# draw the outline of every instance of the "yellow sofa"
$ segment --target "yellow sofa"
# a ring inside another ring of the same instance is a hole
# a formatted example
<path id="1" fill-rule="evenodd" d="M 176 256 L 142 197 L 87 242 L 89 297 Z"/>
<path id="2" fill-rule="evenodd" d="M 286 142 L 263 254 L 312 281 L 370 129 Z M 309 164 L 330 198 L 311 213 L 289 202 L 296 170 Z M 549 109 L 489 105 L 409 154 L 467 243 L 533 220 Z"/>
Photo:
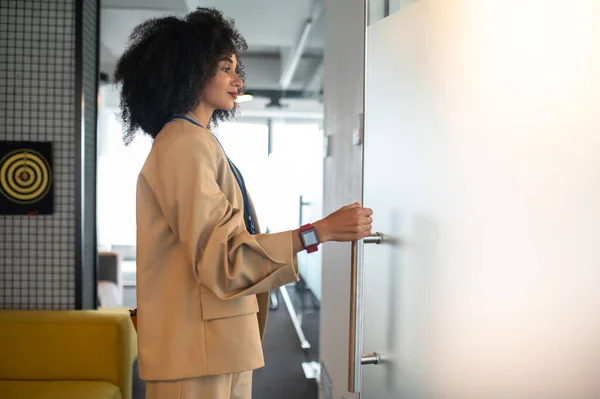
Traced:
<path id="1" fill-rule="evenodd" d="M 7 399 L 51 398 L 70 399 L 131 399 L 132 391 L 132 366 L 136 352 L 133 326 L 126 312 L 76 311 L 64 311 L 2 310 L 0 314 L 0 398 Z"/>

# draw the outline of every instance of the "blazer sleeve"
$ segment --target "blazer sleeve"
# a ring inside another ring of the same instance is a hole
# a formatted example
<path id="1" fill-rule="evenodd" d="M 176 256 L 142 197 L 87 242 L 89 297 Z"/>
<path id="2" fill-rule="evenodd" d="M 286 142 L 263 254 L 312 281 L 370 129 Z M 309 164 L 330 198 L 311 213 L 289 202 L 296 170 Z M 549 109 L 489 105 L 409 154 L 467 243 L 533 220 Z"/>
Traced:
<path id="1" fill-rule="evenodd" d="M 241 296 L 265 292 L 298 280 L 297 257 L 293 250 L 292 232 L 251 235 L 246 230 L 242 209 L 234 208 L 221 189 L 217 181 L 218 166 L 216 156 L 203 132 L 199 133 L 179 134 L 158 156 L 157 165 L 156 197 L 171 228 L 177 237 L 191 264 L 196 281 L 222 299 L 229 299 Z"/>

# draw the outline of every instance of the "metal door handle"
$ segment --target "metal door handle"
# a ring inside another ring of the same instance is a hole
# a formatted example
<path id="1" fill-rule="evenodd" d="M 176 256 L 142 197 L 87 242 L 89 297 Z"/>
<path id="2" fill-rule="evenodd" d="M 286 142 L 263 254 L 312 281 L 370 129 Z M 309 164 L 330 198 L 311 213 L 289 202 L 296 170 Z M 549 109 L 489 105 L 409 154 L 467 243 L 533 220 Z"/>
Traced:
<path id="1" fill-rule="evenodd" d="M 370 354 L 362 355 L 361 360 L 361 364 L 364 365 L 376 365 L 380 363 L 381 359 L 380 354 L 375 352 Z"/>
<path id="2" fill-rule="evenodd" d="M 379 364 L 379 354 L 362 355 L 361 339 L 362 333 L 362 282 L 363 271 L 362 257 L 363 244 L 379 244 L 384 241 L 382 233 L 374 233 L 374 234 L 362 240 L 362 242 L 356 241 L 352 241 L 351 258 L 351 275 L 350 298 L 349 349 L 348 390 L 352 393 L 356 393 L 360 391 L 360 364 Z"/>
<path id="3" fill-rule="evenodd" d="M 363 239 L 363 242 L 366 244 L 381 244 L 383 241 L 383 234 L 379 233 L 375 233 L 370 236 Z"/>

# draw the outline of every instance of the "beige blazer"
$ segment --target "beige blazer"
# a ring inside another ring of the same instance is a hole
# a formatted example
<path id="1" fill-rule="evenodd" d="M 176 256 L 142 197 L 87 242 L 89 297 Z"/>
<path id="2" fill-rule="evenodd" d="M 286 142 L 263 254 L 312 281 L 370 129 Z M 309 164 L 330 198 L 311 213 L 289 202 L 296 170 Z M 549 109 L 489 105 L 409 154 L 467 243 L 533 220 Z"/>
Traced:
<path id="1" fill-rule="evenodd" d="M 262 367 L 264 363 L 261 343 L 267 319 L 270 290 L 298 280 L 298 269 L 291 232 L 251 235 L 245 230 L 242 193 L 230 169 L 225 155 L 216 138 L 207 130 L 177 118 L 166 125 L 156 139 L 138 178 L 137 189 L 137 321 L 140 377 L 146 380 L 169 380 L 246 371 Z"/>

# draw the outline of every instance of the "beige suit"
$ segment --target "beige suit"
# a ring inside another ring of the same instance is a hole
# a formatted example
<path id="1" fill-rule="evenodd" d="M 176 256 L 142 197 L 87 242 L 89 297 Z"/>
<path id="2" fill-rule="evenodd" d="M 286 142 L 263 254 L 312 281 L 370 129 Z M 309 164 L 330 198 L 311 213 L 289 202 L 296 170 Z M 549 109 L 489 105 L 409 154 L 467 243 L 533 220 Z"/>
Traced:
<path id="1" fill-rule="evenodd" d="M 267 319 L 269 300 L 268 291 L 297 280 L 298 273 L 291 232 L 251 235 L 245 230 L 242 194 L 228 164 L 226 156 L 215 137 L 207 130 L 178 118 L 166 125 L 156 139 L 139 176 L 137 188 L 137 290 L 139 365 L 141 379 L 162 381 L 241 372 L 264 366 L 261 343 Z"/>

